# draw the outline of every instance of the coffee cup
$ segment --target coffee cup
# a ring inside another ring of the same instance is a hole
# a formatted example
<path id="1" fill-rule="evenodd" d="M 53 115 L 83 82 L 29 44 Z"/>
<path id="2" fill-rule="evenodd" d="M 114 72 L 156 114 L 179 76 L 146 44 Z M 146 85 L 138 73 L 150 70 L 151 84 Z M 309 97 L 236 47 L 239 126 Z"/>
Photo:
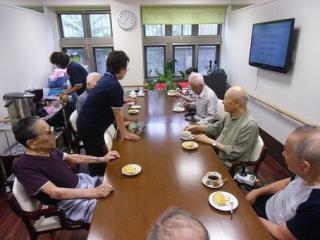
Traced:
<path id="1" fill-rule="evenodd" d="M 207 172 L 206 175 L 206 184 L 209 185 L 213 186 L 215 187 L 220 185 L 222 180 L 221 174 L 217 172 L 213 171 L 214 172 Z"/>
<path id="2" fill-rule="evenodd" d="M 191 132 L 189 131 L 182 131 L 180 135 L 182 137 L 180 138 L 188 139 L 192 139 L 193 136 Z"/>

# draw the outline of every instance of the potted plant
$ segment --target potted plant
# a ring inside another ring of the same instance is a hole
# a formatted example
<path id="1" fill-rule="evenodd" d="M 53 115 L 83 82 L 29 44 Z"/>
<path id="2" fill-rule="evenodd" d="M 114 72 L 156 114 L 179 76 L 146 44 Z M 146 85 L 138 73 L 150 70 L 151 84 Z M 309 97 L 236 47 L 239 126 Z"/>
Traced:
<path id="1" fill-rule="evenodd" d="M 158 72 L 158 83 L 165 83 L 167 91 L 176 89 L 177 88 L 177 84 L 174 79 L 174 65 L 176 61 L 175 59 L 171 58 L 170 57 L 166 63 L 166 65 L 163 74 Z"/>

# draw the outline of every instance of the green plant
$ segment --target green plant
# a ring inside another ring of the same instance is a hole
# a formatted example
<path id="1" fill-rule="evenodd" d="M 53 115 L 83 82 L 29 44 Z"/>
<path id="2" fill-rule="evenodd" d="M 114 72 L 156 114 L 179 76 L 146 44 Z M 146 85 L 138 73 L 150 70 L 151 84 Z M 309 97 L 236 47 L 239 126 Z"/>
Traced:
<path id="1" fill-rule="evenodd" d="M 176 60 L 172 58 L 169 58 L 166 63 L 165 67 L 164 72 L 163 74 L 158 72 L 158 78 L 157 82 L 161 82 L 166 83 L 166 90 L 173 90 L 177 87 L 177 83 L 174 80 L 174 67 Z"/>
<path id="2" fill-rule="evenodd" d="M 157 80 L 150 79 L 148 83 L 147 88 L 149 90 L 154 90 L 155 88 L 155 86 L 157 82 Z"/>

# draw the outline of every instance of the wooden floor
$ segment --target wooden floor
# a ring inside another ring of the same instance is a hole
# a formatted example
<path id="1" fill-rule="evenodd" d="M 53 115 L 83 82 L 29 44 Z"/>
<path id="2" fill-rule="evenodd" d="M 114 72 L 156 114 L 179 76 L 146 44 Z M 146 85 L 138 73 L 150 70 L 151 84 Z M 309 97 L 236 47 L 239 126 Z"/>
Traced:
<path id="1" fill-rule="evenodd" d="M 0 239 L 5 240 L 10 240 L 8 239 L 17 240 L 26 240 L 30 239 L 27 231 L 24 225 L 20 219 L 12 212 L 7 204 L 3 195 L 0 195 Z M 288 177 L 289 173 L 285 170 L 273 159 L 269 156 L 268 156 L 261 165 L 259 171 L 258 178 L 264 183 L 269 183 Z M 60 239 L 67 240 L 81 240 L 87 238 L 87 232 L 84 230 L 80 230 L 78 231 L 59 231 L 53 234 L 46 234 L 40 235 L 39 240 L 56 240 Z"/>

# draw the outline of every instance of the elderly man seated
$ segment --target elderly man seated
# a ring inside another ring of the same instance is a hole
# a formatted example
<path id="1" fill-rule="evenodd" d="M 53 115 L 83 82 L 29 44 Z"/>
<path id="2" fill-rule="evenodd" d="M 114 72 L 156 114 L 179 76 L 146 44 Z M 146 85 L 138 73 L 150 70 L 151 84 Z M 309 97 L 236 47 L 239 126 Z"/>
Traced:
<path id="1" fill-rule="evenodd" d="M 76 221 L 91 222 L 92 216 L 96 203 L 96 198 L 107 197 L 114 188 L 106 182 L 102 182 L 102 178 L 90 176 L 82 173 L 76 175 L 68 166 L 68 164 L 107 162 L 120 157 L 117 152 L 112 151 L 102 157 L 96 157 L 74 154 L 66 154 L 56 149 L 54 133 L 51 131 L 51 127 L 44 121 L 37 117 L 29 117 L 19 121 L 13 128 L 14 135 L 17 140 L 26 147 L 26 153 L 14 161 L 13 166 L 13 170 L 18 180 L 22 184 L 29 195 L 36 198 L 45 205 L 55 205 L 64 210 L 67 218 Z"/>
<path id="2" fill-rule="evenodd" d="M 195 108 L 196 112 L 195 120 L 201 124 L 205 124 L 209 122 L 213 122 L 217 116 L 217 103 L 218 99 L 216 95 L 212 89 L 205 85 L 203 77 L 200 73 L 192 72 L 190 73 L 188 81 L 190 86 L 192 90 L 195 94 L 195 99 L 188 96 L 186 96 L 179 92 L 176 93 L 176 96 L 180 97 L 186 100 L 185 105 L 186 107 Z"/>
<path id="3" fill-rule="evenodd" d="M 76 105 L 77 112 L 79 113 L 82 107 L 90 92 L 96 85 L 99 80 L 100 80 L 101 76 L 100 74 L 96 72 L 89 73 L 86 79 L 87 83 L 87 89 L 78 97 Z"/>
<path id="4" fill-rule="evenodd" d="M 197 240 L 210 240 L 209 234 L 207 230 L 203 224 L 189 213 L 180 209 L 176 208 L 170 208 L 165 212 L 153 226 L 150 233 L 149 232 L 148 240 L 163 240 L 167 239 L 174 240 L 190 240 L 188 239 Z"/>
<path id="5" fill-rule="evenodd" d="M 218 150 L 219 157 L 223 162 L 225 166 L 230 167 L 233 161 L 248 161 L 258 137 L 258 125 L 247 109 L 247 102 L 248 98 L 246 90 L 243 88 L 238 86 L 230 87 L 225 94 L 224 101 L 224 109 L 226 113 L 222 119 L 213 124 L 205 125 L 191 125 L 186 127 L 185 130 L 199 132 L 205 132 L 205 134 L 195 135 L 195 140 L 211 145 Z M 213 136 L 216 140 L 209 138 Z"/>
<path id="6" fill-rule="evenodd" d="M 276 239 L 320 239 L 320 230 L 319 226 L 320 212 L 320 128 L 315 126 L 303 126 L 298 128 L 288 136 L 283 153 L 287 165 L 290 171 L 296 175 L 293 179 L 288 178 L 278 181 L 258 189 L 253 190 L 247 195 L 247 199 L 252 203 L 263 224 Z"/>

